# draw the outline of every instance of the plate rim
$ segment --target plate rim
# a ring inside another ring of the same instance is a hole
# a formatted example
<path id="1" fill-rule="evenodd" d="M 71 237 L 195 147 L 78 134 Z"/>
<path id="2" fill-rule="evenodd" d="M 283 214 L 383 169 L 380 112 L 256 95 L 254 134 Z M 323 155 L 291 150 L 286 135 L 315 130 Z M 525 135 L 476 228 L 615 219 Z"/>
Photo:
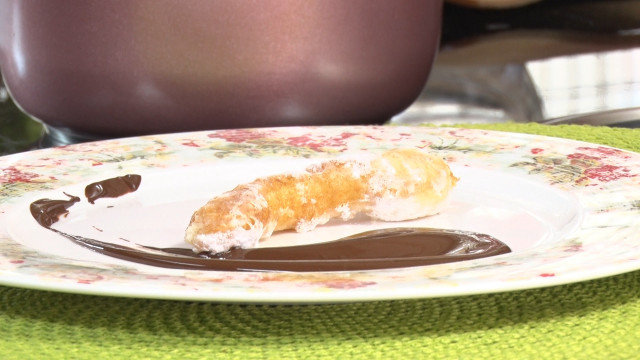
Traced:
<path id="1" fill-rule="evenodd" d="M 520 290 L 560 285 L 616 275 L 635 270 L 640 269 L 640 259 L 613 266 L 613 269 L 602 267 L 583 272 L 582 274 L 570 273 L 538 278 L 536 281 L 509 282 L 510 286 L 497 286 L 481 289 L 443 291 L 435 294 L 426 294 L 422 291 L 408 291 L 404 294 L 374 294 L 370 287 L 352 288 L 323 292 L 314 291 L 308 292 L 299 292 L 296 297 L 291 294 L 285 299 L 273 292 L 254 296 L 250 298 L 241 298 L 230 291 L 231 295 L 218 294 L 214 297 L 209 293 L 193 293 L 191 297 L 186 293 L 172 295 L 148 291 L 113 291 L 114 286 L 98 282 L 88 287 L 62 281 L 44 284 L 36 280 L 28 281 L 35 277 L 8 271 L 0 266 L 0 284 L 10 286 L 52 291 L 104 296 L 135 297 L 178 300 L 255 303 L 315 303 L 387 300 L 470 295 Z M 294 127 L 241 129 L 251 131 L 263 131 L 267 130 L 286 131 L 301 129 L 308 131 L 317 131 L 356 129 L 376 129 L 382 132 L 397 132 L 408 129 L 431 133 L 441 133 L 449 130 L 487 134 L 507 134 L 515 137 L 567 143 L 576 147 L 580 145 L 593 146 L 616 150 L 640 158 L 640 154 L 624 149 L 577 140 L 550 136 L 508 132 L 508 131 L 443 127 L 381 126 L 376 127 L 366 126 L 341 126 L 311 127 L 298 126 Z M 121 141 L 131 141 L 157 138 L 201 136 L 205 134 L 218 134 L 239 129 L 229 130 L 209 130 L 193 132 L 152 135 L 97 141 L 88 146 L 99 146 Z M 43 149 L 0 157 L 0 166 L 3 162 L 18 163 L 23 159 L 49 153 L 52 149 Z M 4 226 L 0 230 L 0 239 L 6 230 Z M 0 214 L 0 219 L 7 216 L 3 210 Z M 0 260 L 4 259 L 6 254 L 0 254 Z M 16 282 L 16 278 L 27 277 Z M 246 289 L 239 292 L 246 295 Z M 0 211 L 4 205 L 0 201 Z M 343 294 L 350 294 L 346 298 Z M 71 149 L 77 146 L 71 145 Z"/>

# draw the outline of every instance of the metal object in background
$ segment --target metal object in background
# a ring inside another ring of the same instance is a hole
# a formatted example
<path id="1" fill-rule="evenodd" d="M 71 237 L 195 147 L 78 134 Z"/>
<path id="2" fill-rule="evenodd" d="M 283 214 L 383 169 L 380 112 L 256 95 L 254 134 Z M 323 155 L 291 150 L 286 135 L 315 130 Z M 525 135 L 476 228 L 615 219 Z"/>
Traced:
<path id="1" fill-rule="evenodd" d="M 518 122 L 536 122 L 550 124 L 572 123 L 613 126 L 638 127 L 640 119 L 640 48 L 552 57 L 545 59 L 519 63 L 492 64 L 478 65 L 436 63 L 429 81 L 418 100 L 409 108 L 392 119 L 392 123 L 404 124 L 428 123 L 437 125 L 463 123 Z"/>
<path id="2" fill-rule="evenodd" d="M 427 123 L 438 125 L 460 123 L 485 123 L 514 121 L 518 122 L 543 121 L 542 107 L 536 88 L 524 66 L 517 64 L 511 64 L 487 66 L 460 66 L 442 64 L 434 67 L 427 85 L 416 102 L 406 110 L 393 118 L 391 123 L 404 124 Z"/>
<path id="3" fill-rule="evenodd" d="M 640 107 L 635 108 L 630 108 L 585 114 L 568 116 L 554 119 L 544 122 L 547 124 L 577 124 L 582 125 L 605 126 L 640 128 Z"/>
<path id="4" fill-rule="evenodd" d="M 634 110 L 623 111 L 640 107 L 640 0 L 567 0 L 562 1 L 544 1 L 528 6 L 504 10 L 475 9 L 452 5 L 445 6 L 442 46 L 429 81 L 418 100 L 408 109 L 391 120 L 395 123 L 418 123 L 451 124 L 469 122 L 502 122 L 507 121 L 553 123 L 576 121 L 586 115 L 593 123 L 597 113 L 626 114 L 624 120 L 620 115 L 608 116 L 598 124 L 633 126 Z"/>
<path id="5" fill-rule="evenodd" d="M 489 34 L 507 31 L 528 30 L 547 30 L 567 32 L 576 32 L 605 35 L 609 37 L 635 35 L 640 34 L 640 2 L 636 0 L 545 0 L 528 6 L 500 9 L 481 9 L 447 4 L 444 9 L 442 41 L 447 44 Z M 478 2 L 481 0 L 462 0 Z"/>
<path id="6" fill-rule="evenodd" d="M 582 115 L 604 112 L 630 115 L 634 113 L 634 108 L 640 107 L 640 48 L 610 51 L 559 57 L 533 61 L 526 64 L 526 69 L 536 87 L 536 91 L 541 100 L 545 123 L 558 123 L 562 117 L 564 121 Z M 610 116 L 602 124 L 609 125 L 614 124 L 615 119 L 624 120 L 622 116 Z"/>

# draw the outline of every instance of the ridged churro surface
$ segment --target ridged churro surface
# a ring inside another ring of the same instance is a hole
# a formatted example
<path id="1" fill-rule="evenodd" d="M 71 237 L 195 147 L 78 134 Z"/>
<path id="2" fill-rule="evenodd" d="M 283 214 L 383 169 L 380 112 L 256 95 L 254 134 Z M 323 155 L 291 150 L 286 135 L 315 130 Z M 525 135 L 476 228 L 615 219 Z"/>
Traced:
<path id="1" fill-rule="evenodd" d="M 198 251 L 222 252 L 234 247 L 253 247 L 262 239 L 269 237 L 274 231 L 292 229 L 299 231 L 309 231 L 335 217 L 347 220 L 362 212 L 374 218 L 387 221 L 407 220 L 434 214 L 458 179 L 451 172 L 444 160 L 416 149 L 393 149 L 369 159 L 333 160 L 309 168 L 303 173 L 294 175 L 288 174 L 269 176 L 237 187 L 212 199 L 193 214 L 184 239 Z"/>

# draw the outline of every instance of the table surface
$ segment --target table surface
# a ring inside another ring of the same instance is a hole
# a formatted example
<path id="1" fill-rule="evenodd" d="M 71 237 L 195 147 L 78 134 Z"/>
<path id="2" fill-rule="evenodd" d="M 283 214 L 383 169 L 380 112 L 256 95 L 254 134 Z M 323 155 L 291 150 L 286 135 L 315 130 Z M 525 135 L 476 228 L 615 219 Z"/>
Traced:
<path id="1" fill-rule="evenodd" d="M 105 297 L 48 292 L 0 286 L 0 359 L 39 358 L 55 359 L 60 358 L 193 359 L 208 358 L 232 359 L 341 358 L 524 358 L 621 359 L 636 358 L 640 348 L 640 270 L 602 279 L 539 289 L 480 295 L 413 300 L 385 301 L 326 305 L 246 305 Z M 640 129 L 632 129 L 570 125 L 553 126 L 534 124 L 503 123 L 463 126 L 565 137 L 640 151 Z"/>

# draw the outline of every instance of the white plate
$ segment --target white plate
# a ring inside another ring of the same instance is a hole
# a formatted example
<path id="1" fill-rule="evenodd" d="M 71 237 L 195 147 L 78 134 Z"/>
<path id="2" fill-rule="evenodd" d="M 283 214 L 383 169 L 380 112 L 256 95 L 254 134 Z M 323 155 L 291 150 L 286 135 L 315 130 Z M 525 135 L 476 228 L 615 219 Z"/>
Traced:
<path id="1" fill-rule="evenodd" d="M 29 152 L 0 158 L 0 284 L 87 294 L 193 300 L 282 303 L 309 303 L 429 297 L 494 292 L 554 285 L 612 275 L 640 268 L 640 155 L 599 145 L 539 136 L 459 129 L 390 127 L 301 127 L 287 128 L 212 131 L 119 139 Z M 214 195 L 261 176 L 297 170 L 327 159 L 358 156 L 360 152 L 379 152 L 399 145 L 425 148 L 444 157 L 461 180 L 451 194 L 447 205 L 439 215 L 400 223 L 374 222 L 363 218 L 348 222 L 334 221 L 307 233 L 281 232 L 260 246 L 277 246 L 325 241 L 372 229 L 403 226 L 434 227 L 487 233 L 503 241 L 514 250 L 510 254 L 456 263 L 409 268 L 367 271 L 295 273 L 273 272 L 227 272 L 166 269 L 136 264 L 94 253 L 38 225 L 29 213 L 29 203 L 40 198 L 65 199 L 64 192 L 81 196 L 88 183 L 131 173 L 143 175 L 140 190 L 115 199 L 99 199 L 94 206 L 82 200 L 55 227 L 63 231 L 117 243 L 121 238 L 156 247 L 184 246 L 181 239 L 192 212 Z"/>

